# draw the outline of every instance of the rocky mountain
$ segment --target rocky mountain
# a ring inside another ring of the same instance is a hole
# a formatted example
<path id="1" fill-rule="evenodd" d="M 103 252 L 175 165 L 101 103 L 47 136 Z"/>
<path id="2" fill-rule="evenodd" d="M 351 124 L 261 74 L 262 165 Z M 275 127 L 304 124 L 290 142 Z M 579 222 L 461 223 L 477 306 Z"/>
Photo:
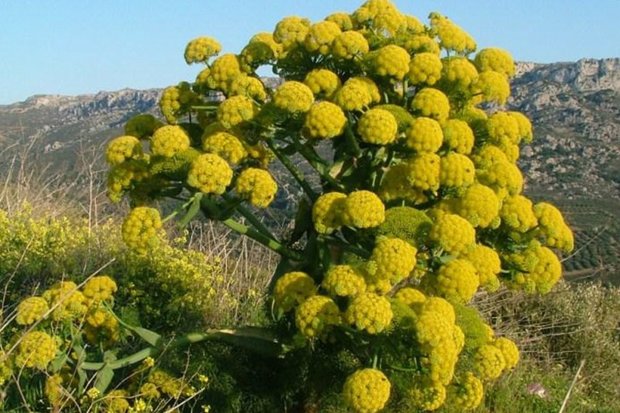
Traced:
<path id="1" fill-rule="evenodd" d="M 613 268 L 614 273 L 620 265 L 620 57 L 600 60 L 585 59 L 574 62 L 546 64 L 519 63 L 512 84 L 513 95 L 508 107 L 526 113 L 534 123 L 535 138 L 532 145 L 522 147 L 520 163 L 527 177 L 527 191 L 533 197 L 554 198 L 562 207 L 578 235 L 578 252 L 568 262 L 568 267 L 576 276 Z M 73 166 L 77 154 L 89 148 L 93 154 L 111 137 L 119 134 L 123 123 L 137 113 L 158 113 L 157 103 L 162 89 L 138 90 L 125 89 L 118 91 L 79 96 L 60 96 L 38 95 L 18 103 L 0 106 L 0 176 L 6 171 L 7 157 L 18 152 L 41 165 L 52 165 L 56 168 Z"/>
<path id="2" fill-rule="evenodd" d="M 530 189 L 561 193 L 568 198 L 588 196 L 620 198 L 620 58 L 599 60 L 584 59 L 574 63 L 538 64 L 523 63 L 518 65 L 518 75 L 512 83 L 513 94 L 510 106 L 527 114 L 535 125 L 535 139 L 532 145 L 522 148 L 521 163 L 527 172 Z"/>

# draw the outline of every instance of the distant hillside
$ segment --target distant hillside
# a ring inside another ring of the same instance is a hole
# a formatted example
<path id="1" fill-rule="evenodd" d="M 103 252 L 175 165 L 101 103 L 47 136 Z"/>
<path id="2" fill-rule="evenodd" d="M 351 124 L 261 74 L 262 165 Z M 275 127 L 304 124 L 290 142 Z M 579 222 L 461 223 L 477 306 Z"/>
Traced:
<path id="1" fill-rule="evenodd" d="M 533 197 L 554 198 L 563 208 L 572 224 L 578 231 L 579 252 L 566 263 L 570 274 L 579 277 L 598 271 L 613 275 L 620 266 L 620 58 L 601 59 L 585 59 L 574 62 L 546 64 L 519 63 L 517 74 L 512 83 L 513 96 L 508 106 L 528 115 L 534 123 L 535 137 L 533 144 L 522 148 L 520 162 L 527 178 L 527 192 Z M 147 112 L 158 114 L 157 104 L 161 89 L 139 90 L 124 90 L 71 97 L 38 95 L 18 103 L 0 106 L 0 175 L 8 154 L 30 147 L 29 156 L 44 165 L 53 164 L 55 168 L 71 167 L 80 151 L 100 147 L 111 137 L 119 133 L 124 122 L 133 115 Z"/>

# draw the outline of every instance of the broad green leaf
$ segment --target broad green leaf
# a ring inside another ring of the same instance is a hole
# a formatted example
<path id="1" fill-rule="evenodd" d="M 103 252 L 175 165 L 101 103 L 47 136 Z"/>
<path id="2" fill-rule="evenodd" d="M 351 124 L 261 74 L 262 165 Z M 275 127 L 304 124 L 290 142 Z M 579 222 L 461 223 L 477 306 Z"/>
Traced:
<path id="1" fill-rule="evenodd" d="M 109 386 L 114 376 L 114 370 L 106 364 L 98 373 L 97 371 L 94 387 L 98 389 L 101 394 L 104 394 Z"/>

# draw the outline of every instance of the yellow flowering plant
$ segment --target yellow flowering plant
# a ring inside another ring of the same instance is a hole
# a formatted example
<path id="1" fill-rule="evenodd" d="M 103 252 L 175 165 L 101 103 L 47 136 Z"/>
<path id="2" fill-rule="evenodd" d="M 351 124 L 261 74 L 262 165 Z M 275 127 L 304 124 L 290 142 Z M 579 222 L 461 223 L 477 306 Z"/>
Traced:
<path id="1" fill-rule="evenodd" d="M 340 372 L 341 402 L 353 411 L 372 413 L 406 404 L 410 410 L 436 410 L 445 404 L 471 410 L 481 402 L 485 385 L 516 365 L 519 350 L 506 338 L 498 338 L 469 305 L 480 288 L 493 291 L 501 286 L 533 292 L 547 293 L 562 275 L 557 250 L 571 251 L 574 237 L 558 209 L 547 203 L 534 203 L 523 194 L 524 179 L 517 165 L 520 143 L 532 141 L 532 126 L 525 115 L 504 109 L 515 64 L 508 52 L 495 48 L 478 50 L 475 40 L 452 20 L 433 12 L 427 25 L 399 11 L 389 0 L 368 0 L 354 13 L 337 13 L 316 24 L 302 17 L 285 17 L 271 33 L 256 34 L 239 54 L 221 54 L 218 41 L 202 37 L 190 42 L 185 52 L 186 62 L 203 67 L 194 83 L 183 82 L 164 91 L 160 104 L 165 126 L 143 115 L 130 120 L 123 136 L 110 142 L 105 156 L 110 164 L 109 187 L 112 200 L 127 194 L 133 207 L 122 229 L 126 243 L 143 255 L 163 240 L 162 223 L 176 216 L 183 227 L 200 213 L 280 254 L 281 260 L 267 288 L 273 304 L 268 310 L 275 324 L 269 332 L 237 331 L 232 335 L 210 332 L 176 338 L 174 346 L 224 336 L 258 349 L 287 357 L 345 351 L 353 359 Z M 277 234 L 260 220 L 260 210 L 274 206 L 283 179 L 293 179 L 300 192 L 291 232 L 285 236 Z M 162 220 L 155 204 L 160 199 L 177 199 L 179 207 Z M 266 64 L 278 77 L 278 85 L 270 88 L 256 72 Z M 312 396 L 319 405 L 325 398 L 316 392 Z M 36 304 L 32 308 L 25 321 L 36 316 Z"/>

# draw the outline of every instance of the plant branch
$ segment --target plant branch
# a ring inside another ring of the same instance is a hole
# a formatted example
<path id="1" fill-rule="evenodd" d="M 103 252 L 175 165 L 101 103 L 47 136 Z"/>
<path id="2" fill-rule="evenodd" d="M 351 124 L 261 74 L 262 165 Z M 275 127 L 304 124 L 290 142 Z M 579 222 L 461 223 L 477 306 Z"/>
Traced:
<path id="1" fill-rule="evenodd" d="M 256 241 L 281 255 L 297 261 L 302 260 L 302 256 L 298 253 L 288 248 L 278 241 L 256 230 L 238 222 L 231 218 L 220 221 L 226 226 L 238 233 L 246 236 Z"/>
<path id="2" fill-rule="evenodd" d="M 303 174 L 291 161 L 286 155 L 279 150 L 276 146 L 272 140 L 266 140 L 268 146 L 276 156 L 293 176 L 302 188 L 308 197 L 313 201 L 319 196 L 317 194 L 305 179 Z"/>

